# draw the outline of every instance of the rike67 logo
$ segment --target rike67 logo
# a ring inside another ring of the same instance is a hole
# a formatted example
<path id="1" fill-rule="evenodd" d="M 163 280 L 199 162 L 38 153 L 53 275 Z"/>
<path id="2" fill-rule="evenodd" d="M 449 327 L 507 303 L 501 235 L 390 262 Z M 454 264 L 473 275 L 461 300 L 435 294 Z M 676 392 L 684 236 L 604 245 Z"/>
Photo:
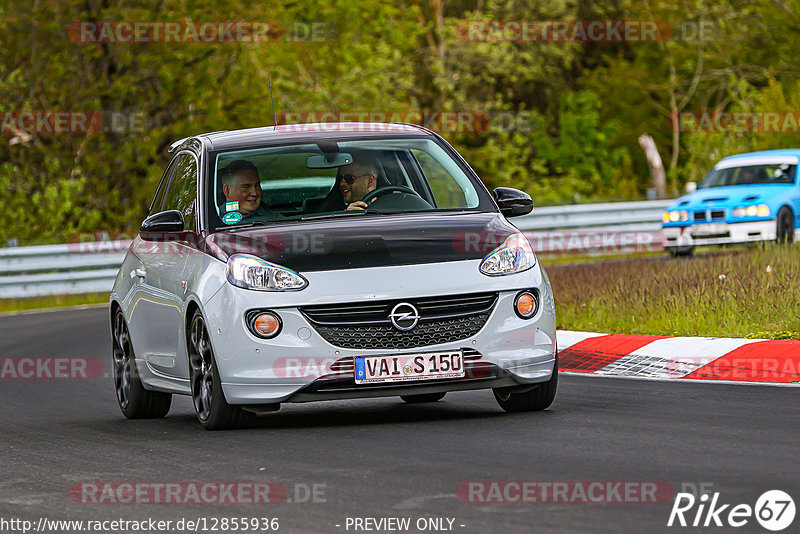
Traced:
<path id="1" fill-rule="evenodd" d="M 706 493 L 696 497 L 691 493 L 677 493 L 668 521 L 666 526 L 697 527 L 721 527 L 726 526 L 739 528 L 749 524 L 754 519 L 765 529 L 776 532 L 788 528 L 795 518 L 796 510 L 794 501 L 786 492 L 779 490 L 770 490 L 759 496 L 754 506 L 747 504 L 724 504 L 720 502 L 720 492 L 715 492 L 711 495 Z"/>

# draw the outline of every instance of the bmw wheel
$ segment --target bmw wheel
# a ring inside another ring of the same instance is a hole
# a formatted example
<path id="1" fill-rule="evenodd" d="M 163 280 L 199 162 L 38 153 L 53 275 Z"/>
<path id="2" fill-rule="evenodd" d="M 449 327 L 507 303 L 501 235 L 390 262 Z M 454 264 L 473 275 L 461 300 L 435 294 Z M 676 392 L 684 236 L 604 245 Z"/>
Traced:
<path id="1" fill-rule="evenodd" d="M 693 255 L 694 250 L 694 246 L 685 246 L 683 247 L 675 247 L 670 249 L 670 253 L 672 257 L 688 257 Z"/>
<path id="2" fill-rule="evenodd" d="M 113 316 L 112 331 L 112 361 L 116 396 L 122 413 L 129 419 L 152 418 L 160 418 L 166 416 L 171 406 L 172 395 L 168 393 L 149 391 L 144 388 L 138 375 L 133 348 L 128 327 L 121 308 L 117 308 Z"/>
<path id="3" fill-rule="evenodd" d="M 215 430 L 245 427 L 252 423 L 254 417 L 252 413 L 244 411 L 241 407 L 229 405 L 224 397 L 209 334 L 202 315 L 198 309 L 192 318 L 188 342 L 188 351 L 190 367 L 190 381 L 192 401 L 200 423 L 208 430 Z"/>
<path id="4" fill-rule="evenodd" d="M 790 208 L 784 206 L 779 210 L 776 222 L 777 226 L 776 230 L 777 240 L 780 243 L 792 244 L 794 239 L 795 226 L 794 223 L 794 216 Z"/>

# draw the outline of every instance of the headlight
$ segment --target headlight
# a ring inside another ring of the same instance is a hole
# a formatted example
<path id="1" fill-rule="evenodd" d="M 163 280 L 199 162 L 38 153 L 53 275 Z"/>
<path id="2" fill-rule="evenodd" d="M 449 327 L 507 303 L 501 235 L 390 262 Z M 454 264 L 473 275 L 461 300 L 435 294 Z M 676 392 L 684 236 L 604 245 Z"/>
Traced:
<path id="1" fill-rule="evenodd" d="M 530 243 L 522 234 L 518 233 L 510 236 L 498 247 L 487 256 L 484 259 L 480 265 L 480 272 L 489 276 L 498 276 L 512 274 L 524 271 L 533 267 L 536 262 L 536 258 Z"/>
<path id="2" fill-rule="evenodd" d="M 732 212 L 733 216 L 738 218 L 749 217 L 769 217 L 771 212 L 768 205 L 764 204 L 745 206 L 736 207 Z"/>
<path id="3" fill-rule="evenodd" d="M 662 216 L 662 222 L 666 223 L 682 221 L 688 221 L 689 217 L 688 211 L 684 210 L 676 211 L 665 211 Z"/>
<path id="4" fill-rule="evenodd" d="M 271 263 L 254 256 L 246 254 L 234 254 L 228 259 L 227 277 L 228 281 L 235 286 L 247 289 L 266 291 L 289 291 L 300 290 L 308 286 L 308 281 L 297 273 L 289 269 Z"/>

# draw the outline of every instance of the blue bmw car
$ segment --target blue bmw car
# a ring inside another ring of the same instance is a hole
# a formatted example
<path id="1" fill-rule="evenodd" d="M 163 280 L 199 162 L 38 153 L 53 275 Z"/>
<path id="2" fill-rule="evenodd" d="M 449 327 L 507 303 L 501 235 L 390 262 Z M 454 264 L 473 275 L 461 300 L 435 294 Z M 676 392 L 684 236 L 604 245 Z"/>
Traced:
<path id="1" fill-rule="evenodd" d="M 800 158 L 800 149 L 784 149 L 740 154 L 727 157 L 719 161 L 694 191 L 675 200 L 664 212 L 662 225 L 665 236 L 665 248 L 675 255 L 691 254 L 695 246 L 749 243 L 763 241 L 794 242 L 800 211 L 800 188 L 797 177 L 797 169 Z"/>

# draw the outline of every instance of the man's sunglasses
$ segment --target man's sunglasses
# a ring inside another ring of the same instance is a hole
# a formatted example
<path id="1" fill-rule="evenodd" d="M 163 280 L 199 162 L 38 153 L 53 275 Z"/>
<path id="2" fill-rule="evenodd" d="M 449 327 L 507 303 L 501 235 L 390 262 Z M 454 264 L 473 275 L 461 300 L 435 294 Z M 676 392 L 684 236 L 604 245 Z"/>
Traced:
<path id="1" fill-rule="evenodd" d="M 344 180 L 348 185 L 352 185 L 356 179 L 365 176 L 371 175 L 373 173 L 367 173 L 362 175 L 356 176 L 353 175 L 349 173 L 345 174 L 337 177 L 337 183 L 342 180 Z"/>

